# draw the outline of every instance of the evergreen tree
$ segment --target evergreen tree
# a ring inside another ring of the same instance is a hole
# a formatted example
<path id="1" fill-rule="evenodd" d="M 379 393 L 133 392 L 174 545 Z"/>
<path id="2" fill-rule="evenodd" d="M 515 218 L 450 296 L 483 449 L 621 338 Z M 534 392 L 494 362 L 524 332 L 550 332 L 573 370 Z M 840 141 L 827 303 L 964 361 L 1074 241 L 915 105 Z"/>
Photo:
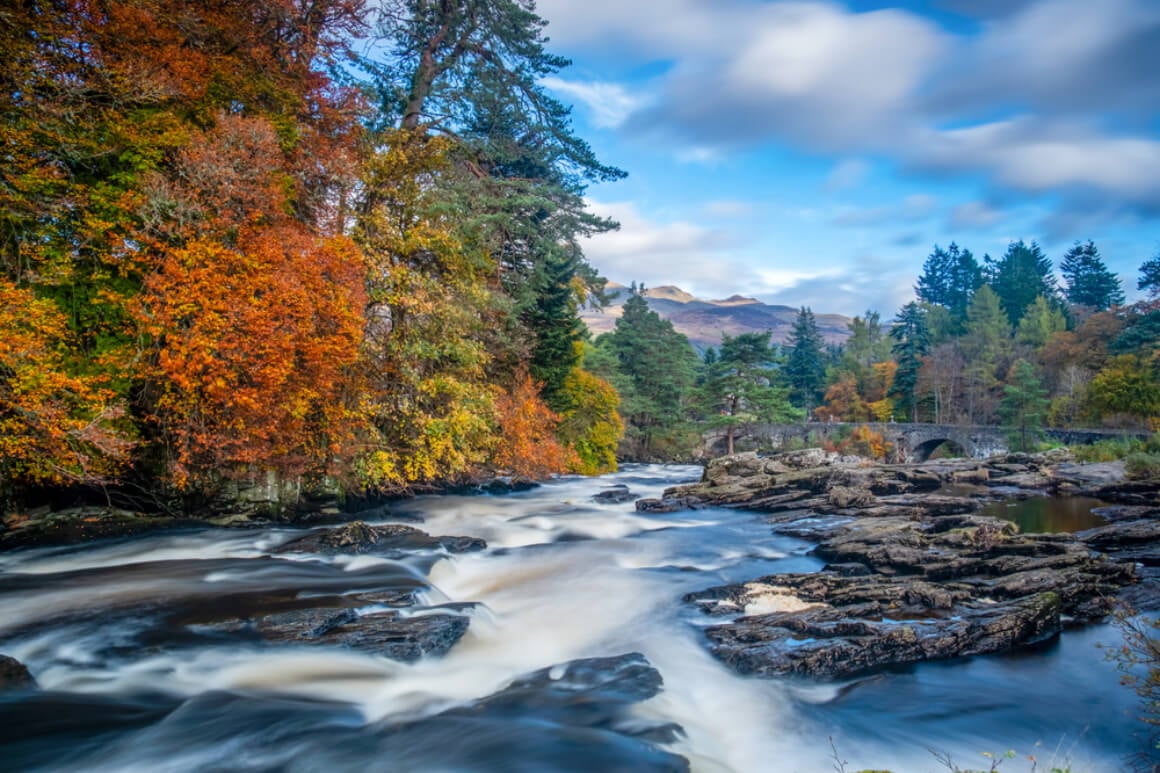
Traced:
<path id="1" fill-rule="evenodd" d="M 943 307 L 949 311 L 953 334 L 965 323 L 967 309 L 975 292 L 983 283 L 983 270 L 969 250 L 961 249 L 953 241 L 946 250 L 936 245 L 924 264 L 923 271 L 915 288 L 918 299 L 927 303 Z"/>
<path id="2" fill-rule="evenodd" d="M 702 390 L 701 402 L 710 427 L 726 430 L 727 453 L 734 453 L 736 436 L 747 426 L 760 423 L 773 423 L 800 419 L 803 415 L 789 403 L 788 388 L 777 385 L 777 372 L 773 365 L 777 355 L 769 342 L 771 332 L 761 333 L 744 333 L 734 337 L 724 336 L 716 361 L 709 369 Z"/>
<path id="3" fill-rule="evenodd" d="M 1065 293 L 1068 301 L 1073 304 L 1093 308 L 1098 311 L 1104 311 L 1115 305 L 1122 305 L 1126 299 L 1119 278 L 1106 267 L 1095 244 L 1089 240 L 1086 244 L 1076 243 L 1062 258 L 1060 268 L 1066 287 Z"/>
<path id="4" fill-rule="evenodd" d="M 1011 325 L 1017 325 L 1025 312 L 1039 295 L 1051 301 L 1057 300 L 1057 292 L 1050 259 L 1046 257 L 1034 241 L 1029 245 L 1021 241 L 1010 244 L 1003 258 L 988 263 L 986 271 L 988 282 L 997 295 Z"/>
<path id="5" fill-rule="evenodd" d="M 791 390 L 790 394 L 792 402 L 797 406 L 803 408 L 809 414 L 819 402 L 825 381 L 825 357 L 823 351 L 824 342 L 818 330 L 815 317 L 809 308 L 803 306 L 799 311 L 788 341 L 788 355 L 784 369 L 784 373 Z"/>
<path id="6" fill-rule="evenodd" d="M 653 458 L 659 440 L 667 440 L 671 444 L 683 423 L 685 403 L 694 384 L 698 359 L 687 338 L 649 307 L 643 295 L 643 287 L 639 288 L 634 284 L 613 333 L 603 338 L 615 354 L 628 389 L 622 396 L 621 410 L 629 425 L 630 455 L 639 458 Z"/>
<path id="7" fill-rule="evenodd" d="M 1142 264 L 1140 268 L 1140 277 L 1137 284 L 1137 289 L 1148 292 L 1150 297 L 1155 298 L 1160 296 L 1160 253 L 1157 254 Z"/>
<path id="8" fill-rule="evenodd" d="M 1014 450 L 1027 452 L 1035 449 L 1042 436 L 1042 430 L 1048 404 L 1047 394 L 1033 365 L 1027 361 L 1020 359 L 1014 364 L 1009 382 L 1004 389 L 1004 394 L 1000 407 L 1000 417 L 1003 425 L 1008 431 Z"/>
<path id="9" fill-rule="evenodd" d="M 910 413 L 912 421 L 918 421 L 918 402 L 917 389 L 919 372 L 922 366 L 922 359 L 929 349 L 930 339 L 924 313 L 920 303 L 912 301 L 901 309 L 890 330 L 890 336 L 895 341 L 892 350 L 898 365 L 889 394 L 898 398 L 898 405 L 904 413 Z"/>
<path id="10" fill-rule="evenodd" d="M 970 423 L 984 423 L 991 420 L 994 406 L 993 397 L 999 383 L 998 373 L 1008 357 L 1011 347 L 1011 332 L 1007 317 L 1001 306 L 999 296 L 986 284 L 976 294 L 969 309 L 965 335 L 961 340 L 961 346 L 967 363 L 965 374 L 966 413 Z"/>
<path id="11" fill-rule="evenodd" d="M 543 384 L 542 393 L 545 401 L 552 410 L 559 411 L 564 408 L 563 388 L 565 380 L 579 361 L 582 349 L 578 344 L 588 333 L 577 315 L 576 302 L 571 282 L 575 274 L 576 254 L 557 249 L 548 254 L 539 276 L 532 306 L 524 315 L 524 321 L 534 340 L 531 354 L 530 371 L 534 379 Z"/>

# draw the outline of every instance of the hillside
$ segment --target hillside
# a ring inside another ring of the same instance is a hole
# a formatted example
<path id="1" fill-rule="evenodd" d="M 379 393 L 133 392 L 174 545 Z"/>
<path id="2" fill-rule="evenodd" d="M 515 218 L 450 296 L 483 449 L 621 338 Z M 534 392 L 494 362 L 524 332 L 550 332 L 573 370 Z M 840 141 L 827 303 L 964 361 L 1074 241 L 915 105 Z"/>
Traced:
<path id="1" fill-rule="evenodd" d="M 687 336 L 692 344 L 700 351 L 719 344 L 723 334 L 734 336 L 742 333 L 772 331 L 772 342 L 784 343 L 789 337 L 798 309 L 782 305 L 769 305 L 755 299 L 737 295 L 721 300 L 699 299 L 675 286 L 661 286 L 645 290 L 649 306 L 662 317 L 671 321 L 677 330 Z M 612 331 L 628 296 L 628 287 L 609 281 L 608 294 L 613 301 L 603 310 L 583 310 L 581 317 L 594 336 Z M 816 321 L 820 332 L 827 343 L 840 343 L 848 337 L 849 317 L 836 314 L 819 313 L 815 310 Z"/>

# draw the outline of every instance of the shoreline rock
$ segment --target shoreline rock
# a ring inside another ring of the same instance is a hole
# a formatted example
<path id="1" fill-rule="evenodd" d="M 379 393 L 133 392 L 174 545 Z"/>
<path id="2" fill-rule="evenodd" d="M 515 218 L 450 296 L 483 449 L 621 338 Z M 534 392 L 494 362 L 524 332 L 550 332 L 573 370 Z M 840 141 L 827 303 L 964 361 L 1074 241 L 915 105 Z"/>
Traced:
<path id="1" fill-rule="evenodd" d="M 6 655 L 0 654 L 0 692 L 18 690 L 28 690 L 37 688 L 37 682 L 25 665 L 16 659 Z"/>
<path id="2" fill-rule="evenodd" d="M 1123 592 L 1144 608 L 1160 608 L 1160 506 L 1138 504 L 1150 492 L 1160 491 L 1160 482 L 1126 482 L 1122 465 L 1075 466 L 1065 454 L 1011 454 L 985 461 L 959 460 L 907 465 L 872 464 L 813 449 L 764 458 L 750 452 L 712 461 L 699 483 L 670 488 L 654 506 L 732 507 L 767 513 L 774 532 L 818 542 L 812 553 L 828 563 L 819 573 L 775 575 L 689 594 L 684 598 L 708 614 L 734 618 L 704 631 L 712 652 L 740 673 L 767 676 L 793 674 L 838 679 L 885 667 L 927 660 L 999 652 L 1048 640 L 1069 624 L 1099 620 L 1111 611 L 1110 599 Z M 1021 534 L 1014 523 L 977 514 L 979 506 L 1010 491 L 1039 495 L 1062 492 L 1121 502 L 1114 523 L 1079 534 Z M 1116 498 L 1117 486 L 1127 489 L 1127 497 Z"/>

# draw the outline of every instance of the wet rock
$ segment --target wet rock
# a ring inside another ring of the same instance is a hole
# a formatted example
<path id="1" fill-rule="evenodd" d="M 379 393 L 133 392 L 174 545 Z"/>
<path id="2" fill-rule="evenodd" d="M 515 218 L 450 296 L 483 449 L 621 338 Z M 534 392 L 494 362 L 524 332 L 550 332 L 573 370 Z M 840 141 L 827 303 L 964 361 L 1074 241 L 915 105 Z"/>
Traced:
<path id="1" fill-rule="evenodd" d="M 0 655 L 0 692 L 11 690 L 24 690 L 36 688 L 37 683 L 25 665 L 14 658 L 4 655 Z"/>
<path id="2" fill-rule="evenodd" d="M 180 528 L 191 525 L 192 521 L 156 516 L 108 507 L 79 507 L 38 513 L 33 517 L 9 517 L 6 521 L 7 528 L 0 532 L 0 549 L 23 547 L 73 544 L 98 539 L 125 537 L 157 530 Z"/>
<path id="3" fill-rule="evenodd" d="M 486 542 L 479 538 L 459 536 L 444 536 L 434 537 L 416 528 L 400 524 L 389 524 L 373 526 L 361 521 L 354 521 L 341 527 L 315 532 L 283 544 L 274 552 L 347 553 L 371 553 L 379 555 L 400 556 L 412 551 L 433 550 L 441 549 L 454 553 L 482 550 L 486 548 Z"/>
<path id="4" fill-rule="evenodd" d="M 637 495 L 630 491 L 626 485 L 617 485 L 606 488 L 592 497 L 595 502 L 603 504 L 618 504 L 633 501 L 638 499 Z"/>
<path id="5" fill-rule="evenodd" d="M 693 509 L 698 509 L 701 505 L 701 501 L 694 497 L 677 497 L 661 499 L 651 498 L 638 499 L 635 503 L 635 508 L 637 512 L 660 514 L 678 512 Z"/>
<path id="6" fill-rule="evenodd" d="M 357 620 L 332 628 L 318 638 L 318 642 L 341 645 L 405 662 L 412 662 L 426 656 L 438 657 L 447 653 L 465 634 L 471 619 L 465 615 L 430 612 L 407 615 L 394 611 L 361 616 Z"/>

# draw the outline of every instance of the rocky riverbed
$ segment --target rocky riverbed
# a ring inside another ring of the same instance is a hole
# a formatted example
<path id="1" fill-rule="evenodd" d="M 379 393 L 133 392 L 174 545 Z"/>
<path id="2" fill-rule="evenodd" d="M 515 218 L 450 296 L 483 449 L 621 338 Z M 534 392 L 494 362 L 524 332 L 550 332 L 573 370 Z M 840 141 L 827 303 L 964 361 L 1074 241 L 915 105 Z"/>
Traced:
<path id="1" fill-rule="evenodd" d="M 881 465 L 811 449 L 765 457 L 748 452 L 711 461 L 700 482 L 666 489 L 662 498 L 636 503 L 642 513 L 725 506 L 764 512 L 774 531 L 818 543 L 812 554 L 828 563 L 818 573 L 773 575 L 687 594 L 686 601 L 728 620 L 705 630 L 712 652 L 741 673 L 763 675 L 796 674 L 840 678 L 887 666 L 1008 650 L 1055 637 L 1065 626 L 1098 620 L 1109 614 L 1117 595 L 1141 610 L 1160 609 L 1160 481 L 1127 481 L 1122 464 L 1080 465 L 1064 453 L 1002 456 L 983 461 L 955 460 L 913 465 Z M 977 514 L 984 503 L 1006 497 L 1083 495 L 1116 504 L 1101 510 L 1109 524 L 1077 534 L 1022 534 L 1012 522 Z"/>

